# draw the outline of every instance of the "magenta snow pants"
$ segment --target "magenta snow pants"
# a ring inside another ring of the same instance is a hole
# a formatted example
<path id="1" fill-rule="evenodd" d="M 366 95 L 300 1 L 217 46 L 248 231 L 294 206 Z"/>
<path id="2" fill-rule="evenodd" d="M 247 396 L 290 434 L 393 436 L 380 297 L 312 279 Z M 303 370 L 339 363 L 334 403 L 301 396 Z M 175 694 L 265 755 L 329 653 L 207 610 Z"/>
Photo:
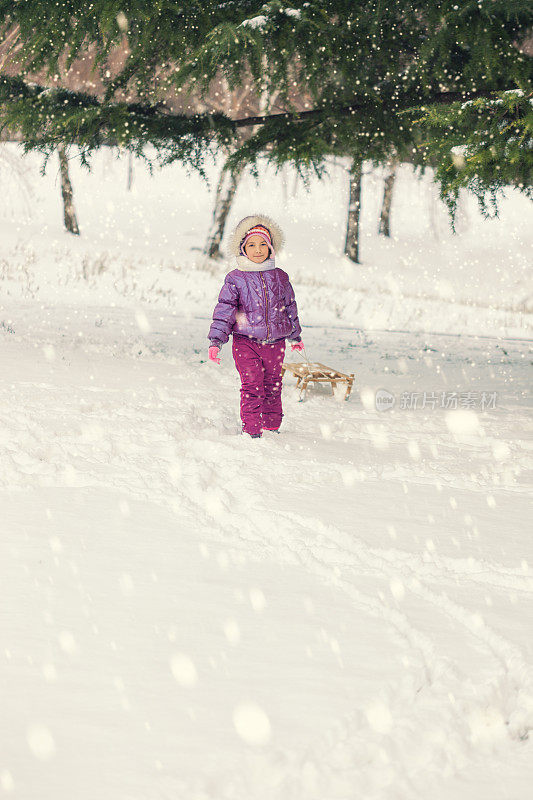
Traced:
<path id="1" fill-rule="evenodd" d="M 282 367 L 286 344 L 285 339 L 272 343 L 263 343 L 245 336 L 234 334 L 232 348 L 235 364 L 241 378 L 241 391 L 240 413 L 243 431 L 250 434 L 261 433 L 262 429 L 279 429 L 283 417 L 281 397 L 282 383 Z"/>

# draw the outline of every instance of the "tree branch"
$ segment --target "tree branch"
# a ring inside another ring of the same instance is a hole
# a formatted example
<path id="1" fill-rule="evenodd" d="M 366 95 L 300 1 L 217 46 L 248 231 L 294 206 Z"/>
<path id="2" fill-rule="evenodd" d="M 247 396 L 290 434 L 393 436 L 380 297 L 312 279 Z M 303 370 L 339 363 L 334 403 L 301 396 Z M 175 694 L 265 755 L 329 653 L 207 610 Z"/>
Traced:
<path id="1" fill-rule="evenodd" d="M 251 127 L 277 121 L 294 122 L 312 118 L 328 116 L 349 115 L 367 108 L 370 102 L 375 102 L 371 97 L 339 108 L 331 106 L 296 112 L 284 112 L 276 114 L 260 115 L 233 120 L 228 118 L 227 122 L 234 130 L 246 127 Z M 64 98 L 68 97 L 71 102 L 82 107 L 103 108 L 118 104 L 113 103 L 108 105 L 95 95 L 67 90 L 59 87 L 51 88 L 33 83 L 29 84 L 20 79 L 0 75 L 0 86 L 14 89 L 13 100 L 25 93 L 27 98 L 38 97 L 43 91 L 50 95 L 56 93 Z M 421 95 L 407 94 L 403 97 L 387 98 L 387 102 L 394 104 L 396 110 L 417 105 L 421 107 L 434 104 L 447 104 L 459 101 L 466 101 L 481 97 L 489 97 L 495 91 L 486 89 L 461 92 L 438 92 L 425 97 Z M 159 107 L 137 103 L 121 104 L 130 113 L 152 118 L 160 114 Z M 174 119 L 183 121 L 186 117 L 176 114 L 167 113 L 159 115 L 170 121 Z M 191 121 L 199 115 L 190 116 Z M 212 116 L 221 117 L 220 112 Z M 4 102 L 10 100 L 4 96 Z"/>
<path id="2" fill-rule="evenodd" d="M 236 128 L 258 125 L 277 120 L 298 121 L 323 115 L 325 111 L 331 111 L 333 115 L 348 115 L 364 109 L 366 104 L 360 101 L 341 108 L 327 107 L 298 112 L 286 112 L 265 116 L 255 116 L 231 121 Z M 410 96 L 404 107 L 418 103 L 421 105 L 444 104 L 475 99 L 479 97 L 488 97 L 493 94 L 495 90 L 482 90 L 459 92 L 440 92 L 427 97 L 416 97 Z M 395 101 L 399 105 L 398 100 Z"/>

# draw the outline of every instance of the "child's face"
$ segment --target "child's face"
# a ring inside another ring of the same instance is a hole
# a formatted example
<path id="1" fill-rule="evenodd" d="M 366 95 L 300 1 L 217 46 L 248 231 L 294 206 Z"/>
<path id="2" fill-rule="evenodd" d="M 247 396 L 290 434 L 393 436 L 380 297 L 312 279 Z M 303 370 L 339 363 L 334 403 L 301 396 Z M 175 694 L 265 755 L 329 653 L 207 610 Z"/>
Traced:
<path id="1" fill-rule="evenodd" d="M 249 259 L 256 263 L 261 263 L 268 258 L 269 251 L 269 247 L 265 239 L 259 235 L 254 235 L 249 239 L 244 248 L 246 254 Z"/>

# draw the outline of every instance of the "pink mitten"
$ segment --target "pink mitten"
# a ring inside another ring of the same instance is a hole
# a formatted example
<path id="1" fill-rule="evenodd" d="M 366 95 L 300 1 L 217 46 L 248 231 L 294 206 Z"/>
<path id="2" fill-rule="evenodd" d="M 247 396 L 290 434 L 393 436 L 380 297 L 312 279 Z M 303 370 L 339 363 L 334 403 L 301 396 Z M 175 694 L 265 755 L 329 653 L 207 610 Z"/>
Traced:
<path id="1" fill-rule="evenodd" d="M 304 345 L 302 341 L 294 343 L 290 346 L 292 351 L 296 350 L 296 351 L 300 352 L 304 349 Z"/>
<path id="2" fill-rule="evenodd" d="M 209 347 L 208 354 L 209 359 L 219 364 L 221 363 L 221 359 L 217 357 L 220 348 L 215 345 L 213 345 Z"/>

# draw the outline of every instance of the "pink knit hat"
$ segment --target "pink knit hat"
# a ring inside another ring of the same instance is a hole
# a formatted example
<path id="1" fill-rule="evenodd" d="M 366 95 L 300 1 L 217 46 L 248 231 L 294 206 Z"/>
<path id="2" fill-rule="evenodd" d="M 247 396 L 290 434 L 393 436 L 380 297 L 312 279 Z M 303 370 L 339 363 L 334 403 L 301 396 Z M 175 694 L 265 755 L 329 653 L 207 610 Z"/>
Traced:
<path id="1" fill-rule="evenodd" d="M 248 230 L 248 231 L 241 241 L 240 246 L 240 254 L 246 256 L 245 247 L 248 240 L 255 235 L 259 235 L 265 239 L 271 251 L 271 255 L 275 254 L 271 236 L 269 229 L 264 226 L 259 224 Z"/>

